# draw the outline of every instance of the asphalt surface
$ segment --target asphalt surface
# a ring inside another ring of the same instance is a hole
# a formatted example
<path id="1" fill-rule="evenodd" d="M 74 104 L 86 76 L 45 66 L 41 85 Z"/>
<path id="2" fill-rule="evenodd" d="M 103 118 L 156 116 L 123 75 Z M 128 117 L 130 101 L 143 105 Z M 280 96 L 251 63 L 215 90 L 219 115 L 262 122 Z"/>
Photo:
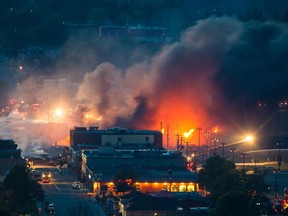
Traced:
<path id="1" fill-rule="evenodd" d="M 88 213 L 87 216 L 91 215 L 106 216 L 100 204 L 97 203 L 94 194 L 87 194 L 82 185 L 82 189 L 78 190 L 72 188 L 72 183 L 76 181 L 74 176 L 69 168 L 65 168 L 61 169 L 61 170 L 54 166 L 45 165 L 37 165 L 37 164 L 32 167 L 42 172 L 52 172 L 52 182 L 48 183 L 41 183 L 43 187 L 45 194 L 45 201 L 38 204 L 40 215 L 48 215 L 44 208 L 46 202 L 50 202 L 54 203 L 55 209 L 55 216 L 73 216 L 80 215 L 79 211 L 86 212 Z"/>

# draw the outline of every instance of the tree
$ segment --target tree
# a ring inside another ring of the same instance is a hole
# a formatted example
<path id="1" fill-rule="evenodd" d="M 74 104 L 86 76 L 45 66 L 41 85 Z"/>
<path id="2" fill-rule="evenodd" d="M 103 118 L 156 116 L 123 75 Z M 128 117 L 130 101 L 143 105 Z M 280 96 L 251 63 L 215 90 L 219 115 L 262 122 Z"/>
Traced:
<path id="1" fill-rule="evenodd" d="M 16 164 L 9 173 L 4 180 L 3 184 L 7 195 L 11 194 L 6 191 L 13 191 L 13 196 L 12 196 L 8 199 L 8 203 L 9 203 L 13 206 L 13 210 L 18 213 L 22 212 L 26 213 L 29 212 L 33 212 L 37 210 L 35 203 L 36 200 L 41 201 L 43 201 L 44 197 L 44 193 L 40 184 L 30 179 L 28 172 L 25 167 L 20 165 Z"/>
<path id="2" fill-rule="evenodd" d="M 224 216 L 222 215 L 229 216 L 239 216 L 248 215 L 248 201 L 246 197 L 246 194 L 240 191 L 231 191 L 223 195 L 217 200 L 216 205 L 215 212 L 215 216 Z"/>
<path id="3" fill-rule="evenodd" d="M 203 189 L 209 191 L 212 198 L 216 198 L 232 190 L 238 189 L 240 180 L 237 170 L 235 169 L 235 165 L 234 163 L 219 156 L 214 156 L 207 160 L 206 164 L 204 165 L 203 169 L 200 170 L 199 175 L 199 186 Z"/>
<path id="4" fill-rule="evenodd" d="M 257 215 L 262 210 L 268 210 L 271 208 L 271 204 L 265 193 L 268 187 L 265 181 L 265 171 L 255 169 L 254 174 L 250 175 L 246 174 L 244 170 L 240 171 L 236 170 L 234 163 L 218 156 L 215 156 L 208 159 L 202 170 L 200 170 L 199 177 L 199 184 L 201 188 L 210 192 L 209 196 L 215 204 L 215 215 Z M 258 209 L 260 205 L 261 209 Z"/>
<path id="5" fill-rule="evenodd" d="M 137 173 L 132 170 L 130 170 L 126 168 L 121 168 L 121 169 L 117 171 L 114 177 L 113 182 L 115 186 L 115 189 L 116 193 L 121 192 L 124 194 L 127 191 L 131 191 L 135 190 L 135 184 L 137 177 Z"/>
<path id="6" fill-rule="evenodd" d="M 11 190 L 6 190 L 3 183 L 1 183 L 0 186 L 0 215 L 12 215 L 15 211 L 15 206 L 17 206 L 16 197 L 16 193 L 15 195 L 14 190 L 10 189 Z"/>

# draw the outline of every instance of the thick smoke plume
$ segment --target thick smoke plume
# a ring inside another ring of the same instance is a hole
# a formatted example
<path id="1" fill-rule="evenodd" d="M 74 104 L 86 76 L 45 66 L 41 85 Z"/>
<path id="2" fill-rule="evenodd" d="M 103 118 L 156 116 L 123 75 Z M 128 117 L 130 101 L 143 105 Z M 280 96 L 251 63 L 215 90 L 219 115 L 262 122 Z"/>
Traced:
<path id="1" fill-rule="evenodd" d="M 153 129 L 160 129 L 160 122 L 170 125 L 171 129 L 177 127 L 182 128 L 182 132 L 198 126 L 205 127 L 206 130 L 211 129 L 222 118 L 218 115 L 217 111 L 224 103 L 217 86 L 213 81 L 213 77 L 220 69 L 226 54 L 239 37 L 242 30 L 242 24 L 234 19 L 226 18 L 211 19 L 207 20 L 199 21 L 197 25 L 188 29 L 183 34 L 180 40 L 163 48 L 159 54 L 147 61 L 129 68 L 125 71 L 116 68 L 107 62 L 100 65 L 92 72 L 86 74 L 83 82 L 80 86 L 77 96 L 79 100 L 89 102 L 97 107 L 97 113 L 101 118 L 104 125 L 116 125 L 130 127 Z"/>
<path id="2" fill-rule="evenodd" d="M 174 132 L 181 134 L 193 128 L 199 127 L 203 129 L 202 134 L 217 127 L 219 132 L 240 129 L 245 130 L 253 125 L 254 115 L 253 109 L 258 101 L 262 101 L 268 104 L 276 104 L 288 95 L 287 81 L 288 57 L 288 32 L 287 24 L 269 21 L 265 22 L 242 22 L 232 17 L 212 17 L 205 20 L 199 20 L 196 24 L 185 30 L 179 40 L 165 46 L 155 55 L 149 58 L 145 55 L 142 62 L 137 61 L 134 65 L 127 67 L 120 67 L 113 61 L 102 61 L 95 59 L 98 64 L 93 71 L 88 71 L 80 83 L 75 99 L 74 110 L 81 119 L 86 119 L 86 125 L 97 124 L 100 128 L 111 127 L 125 127 L 139 129 L 153 129 L 160 130 L 160 125 L 166 129 L 166 135 L 169 124 L 170 137 L 174 136 Z M 80 55 L 77 63 L 82 59 L 93 61 L 91 56 Z M 197 142 L 197 136 L 194 131 L 193 138 L 192 142 Z M 94 114 L 86 117 L 88 111 Z M 171 137 L 171 142 L 176 143 Z"/>
<path id="3" fill-rule="evenodd" d="M 287 65 L 287 25 L 271 22 L 248 22 L 244 23 L 236 19 L 228 17 L 203 19 L 185 31 L 179 41 L 165 47 L 155 56 L 148 61 L 135 65 L 123 71 L 108 63 L 100 64 L 94 71 L 87 73 L 77 95 L 77 99 L 91 103 L 95 106 L 97 113 L 101 118 L 101 125 L 106 126 L 120 126 L 153 129 L 160 129 L 160 121 L 165 128 L 168 123 L 173 134 L 176 129 L 182 132 L 197 127 L 201 127 L 205 130 L 210 130 L 217 125 L 224 130 L 231 129 L 237 124 L 237 129 L 247 127 L 247 119 L 251 119 L 247 115 L 258 100 L 269 102 L 277 102 L 287 95 L 287 89 L 285 85 Z"/>

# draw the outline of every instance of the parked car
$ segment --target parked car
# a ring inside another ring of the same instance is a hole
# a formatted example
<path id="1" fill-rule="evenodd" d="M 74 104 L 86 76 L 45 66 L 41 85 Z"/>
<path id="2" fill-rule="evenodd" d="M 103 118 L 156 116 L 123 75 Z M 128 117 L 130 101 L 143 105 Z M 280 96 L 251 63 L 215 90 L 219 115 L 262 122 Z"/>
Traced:
<path id="1" fill-rule="evenodd" d="M 54 215 L 55 214 L 55 210 L 54 203 L 50 202 L 46 202 L 45 205 L 45 209 L 46 213 Z"/>
<path id="2" fill-rule="evenodd" d="M 72 188 L 75 189 L 81 189 L 81 186 L 79 182 L 73 182 L 72 184 Z"/>

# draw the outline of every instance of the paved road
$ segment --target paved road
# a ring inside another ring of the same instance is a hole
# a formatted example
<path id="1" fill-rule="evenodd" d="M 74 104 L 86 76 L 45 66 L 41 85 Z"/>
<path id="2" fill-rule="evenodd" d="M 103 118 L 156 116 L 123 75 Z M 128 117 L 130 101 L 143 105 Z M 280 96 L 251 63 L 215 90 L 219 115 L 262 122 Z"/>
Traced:
<path id="1" fill-rule="evenodd" d="M 94 196 L 89 197 L 83 190 L 76 190 L 71 187 L 73 181 L 75 180 L 69 168 L 63 168 L 61 174 L 56 167 L 44 165 L 40 166 L 36 166 L 33 167 L 41 171 L 50 172 L 52 173 L 52 183 L 41 183 L 45 192 L 45 202 L 53 202 L 55 206 L 55 216 L 74 216 L 85 215 L 78 212 L 88 212 L 87 216 L 91 215 L 105 216 L 102 207 L 96 203 Z M 43 209 L 41 215 L 46 215 Z"/>

